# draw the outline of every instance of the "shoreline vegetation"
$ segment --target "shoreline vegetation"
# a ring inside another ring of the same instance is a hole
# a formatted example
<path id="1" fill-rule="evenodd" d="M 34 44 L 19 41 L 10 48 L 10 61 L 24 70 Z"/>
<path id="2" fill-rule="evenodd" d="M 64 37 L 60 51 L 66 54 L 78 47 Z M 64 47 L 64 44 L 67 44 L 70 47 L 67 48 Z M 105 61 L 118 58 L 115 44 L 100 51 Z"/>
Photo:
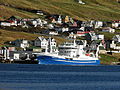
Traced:
<path id="1" fill-rule="evenodd" d="M 108 54 L 100 54 L 99 57 L 100 55 L 100 60 L 101 64 L 106 65 L 120 65 L 120 54 L 118 53 L 119 54 L 115 54 L 113 53 L 112 55 Z"/>

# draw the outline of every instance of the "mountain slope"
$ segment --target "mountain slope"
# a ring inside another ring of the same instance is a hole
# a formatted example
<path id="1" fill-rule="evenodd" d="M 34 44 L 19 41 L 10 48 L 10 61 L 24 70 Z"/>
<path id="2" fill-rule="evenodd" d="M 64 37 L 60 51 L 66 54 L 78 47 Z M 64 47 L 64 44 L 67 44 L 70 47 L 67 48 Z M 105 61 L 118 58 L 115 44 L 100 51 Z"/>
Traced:
<path id="1" fill-rule="evenodd" d="M 0 0 L 0 11 L 3 13 L 0 13 L 1 18 L 0 19 L 3 19 L 10 16 L 11 15 L 17 15 L 23 17 L 27 17 L 31 18 L 34 17 L 38 17 L 38 16 L 32 13 L 28 12 L 24 10 L 20 10 L 19 8 L 26 9 L 38 9 L 43 10 L 49 13 L 54 14 L 58 14 L 69 15 L 77 19 L 84 20 L 96 19 L 97 20 L 111 20 L 120 19 L 120 3 L 116 2 L 116 0 L 81 0 L 83 1 L 87 4 L 84 5 L 78 4 L 76 0 Z"/>

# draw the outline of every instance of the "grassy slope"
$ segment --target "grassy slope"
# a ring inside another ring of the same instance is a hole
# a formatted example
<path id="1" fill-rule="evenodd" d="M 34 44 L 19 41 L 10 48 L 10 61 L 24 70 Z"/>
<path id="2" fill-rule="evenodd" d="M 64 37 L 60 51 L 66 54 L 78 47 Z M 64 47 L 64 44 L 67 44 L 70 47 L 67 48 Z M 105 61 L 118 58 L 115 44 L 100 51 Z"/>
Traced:
<path id="1" fill-rule="evenodd" d="M 0 29 L 0 46 L 5 44 L 3 43 L 7 41 L 12 41 L 18 39 L 22 39 L 33 40 L 39 36 L 41 35 L 32 34 L 23 32 L 21 32 L 9 31 Z M 62 43 L 66 41 L 66 39 L 54 36 L 54 37 L 56 40 L 58 44 Z M 46 35 L 45 37 L 47 38 Z"/>
<path id="2" fill-rule="evenodd" d="M 111 55 L 105 54 L 100 54 L 101 59 L 100 57 L 101 64 L 105 64 L 109 65 L 113 63 L 111 62 L 119 62 L 120 58 L 120 54 L 115 54 Z"/>
<path id="3" fill-rule="evenodd" d="M 14 7 L 28 8 L 31 9 L 40 9 L 48 12 L 51 13 L 66 14 L 76 18 L 79 19 L 83 20 L 94 19 L 107 20 L 120 19 L 120 4 L 115 1 L 117 0 L 82 0 L 87 4 L 85 5 L 81 5 L 76 2 L 74 1 L 76 0 L 0 0 L 0 3 L 3 4 L 7 5 L 8 6 L 0 6 L 0 10 L 1 8 L 5 8 L 6 11 L 1 11 L 4 13 L 0 13 L 1 16 L 6 15 L 6 12 L 10 13 L 9 15 L 15 13 L 16 15 L 30 17 L 32 16 L 33 18 L 33 15 L 27 15 L 29 14 L 28 12 L 24 12 L 20 11 Z M 13 8 L 9 7 L 8 5 L 11 5 L 15 8 Z M 13 11 L 12 12 L 12 13 L 9 12 Z M 19 13 L 21 14 L 18 14 Z"/>
<path id="4" fill-rule="evenodd" d="M 1 34 L 0 35 L 0 45 L 4 45 L 2 44 L 7 41 L 12 41 L 18 39 L 26 39 L 30 40 L 35 39 L 38 35 L 29 34 L 29 33 L 20 32 L 16 32 L 3 30 L 0 29 Z"/>

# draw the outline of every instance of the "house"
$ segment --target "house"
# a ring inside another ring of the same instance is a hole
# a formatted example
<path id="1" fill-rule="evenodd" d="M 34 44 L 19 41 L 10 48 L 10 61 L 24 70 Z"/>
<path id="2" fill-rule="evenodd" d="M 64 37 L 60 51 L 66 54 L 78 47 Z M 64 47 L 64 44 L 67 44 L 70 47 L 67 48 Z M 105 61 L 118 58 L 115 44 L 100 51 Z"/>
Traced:
<path id="1" fill-rule="evenodd" d="M 72 26 L 75 27 L 77 27 L 77 22 L 74 22 Z"/>
<path id="2" fill-rule="evenodd" d="M 110 43 L 110 48 L 116 49 L 120 50 L 120 46 L 117 46 L 117 44 L 115 44 L 115 41 L 112 41 L 111 45 Z"/>
<path id="3" fill-rule="evenodd" d="M 47 15 L 47 12 L 46 12 L 42 10 L 31 10 L 29 11 L 38 15 Z"/>
<path id="4" fill-rule="evenodd" d="M 42 20 L 43 25 L 47 25 L 48 23 L 46 20 Z"/>
<path id="5" fill-rule="evenodd" d="M 52 52 L 56 52 L 57 50 L 57 44 L 55 39 L 50 37 L 48 39 L 49 48 L 48 46 L 48 51 L 52 53 Z"/>
<path id="6" fill-rule="evenodd" d="M 103 26 L 103 22 L 101 21 L 95 21 L 95 26 L 93 27 L 97 28 L 101 28 Z"/>
<path id="7" fill-rule="evenodd" d="M 48 42 L 46 38 L 42 37 L 37 37 L 34 41 L 34 46 L 39 47 L 43 49 L 46 49 L 48 45 Z"/>
<path id="8" fill-rule="evenodd" d="M 85 35 L 86 40 L 91 40 L 89 41 L 97 40 L 97 37 L 95 33 L 94 32 L 90 32 Z"/>
<path id="9" fill-rule="evenodd" d="M 63 32 L 69 31 L 69 28 L 67 27 L 63 27 L 62 29 L 62 33 Z"/>
<path id="10" fill-rule="evenodd" d="M 28 48 L 30 45 L 28 40 L 22 39 L 17 39 L 19 40 L 12 41 L 11 44 L 24 49 Z"/>
<path id="11" fill-rule="evenodd" d="M 10 20 L 13 21 L 17 20 L 21 20 L 22 18 L 18 16 L 12 16 L 6 20 Z"/>
<path id="12" fill-rule="evenodd" d="M 8 21 L 0 21 L 0 26 L 11 26 L 11 23 Z"/>
<path id="13" fill-rule="evenodd" d="M 12 27 L 13 26 L 17 26 L 18 24 L 16 20 L 15 21 L 9 20 L 9 21 Z"/>
<path id="14" fill-rule="evenodd" d="M 5 60 L 10 59 L 10 56 L 9 52 L 10 52 L 8 48 L 6 47 L 0 47 L 0 59 L 4 59 Z"/>
<path id="15" fill-rule="evenodd" d="M 38 10 L 37 9 L 36 14 L 40 15 L 44 15 L 46 13 L 42 12 L 44 11 Z"/>
<path id="16" fill-rule="evenodd" d="M 110 43 L 110 48 L 111 48 L 115 49 L 116 45 L 114 41 L 112 41 L 111 45 Z"/>
<path id="17" fill-rule="evenodd" d="M 31 24 L 35 27 L 37 27 L 38 23 L 37 24 L 37 20 L 33 19 L 35 20 L 31 20 Z"/>
<path id="18" fill-rule="evenodd" d="M 59 24 L 63 23 L 62 22 L 62 20 L 61 16 L 59 16 L 57 22 Z"/>
<path id="19" fill-rule="evenodd" d="M 78 0 L 78 3 L 80 4 L 84 4 L 86 3 L 81 0 Z"/>
<path id="20" fill-rule="evenodd" d="M 77 36 L 84 36 L 90 32 L 88 31 L 84 31 L 81 30 L 77 31 L 76 35 L 77 33 Z"/>
<path id="21" fill-rule="evenodd" d="M 21 25 L 21 22 L 22 18 L 18 16 L 12 16 L 6 20 L 10 22 L 11 22 L 11 26 L 14 26 Z"/>
<path id="22" fill-rule="evenodd" d="M 112 23 L 112 27 L 115 28 L 119 28 L 120 26 L 120 20 L 114 20 Z"/>
<path id="23" fill-rule="evenodd" d="M 37 24 L 37 26 L 41 26 L 42 28 L 43 24 L 42 21 L 39 17 L 37 20 L 36 18 Z"/>
<path id="24" fill-rule="evenodd" d="M 104 40 L 104 35 L 97 35 L 98 40 Z"/>
<path id="25" fill-rule="evenodd" d="M 54 23 L 58 22 L 53 18 L 51 22 Z"/>
<path id="26" fill-rule="evenodd" d="M 102 32 L 105 32 L 114 33 L 115 31 L 116 30 L 110 27 L 104 27 L 102 30 Z"/>
<path id="27" fill-rule="evenodd" d="M 43 52 L 56 52 L 57 50 L 57 46 L 56 48 L 57 45 L 56 40 L 54 38 L 48 37 L 50 38 L 39 37 L 34 41 L 34 45 L 43 49 L 44 50 L 46 50 Z"/>
<path id="28" fill-rule="evenodd" d="M 115 35 L 112 39 L 114 40 L 112 41 L 119 42 L 120 42 L 120 35 Z"/>
<path id="29" fill-rule="evenodd" d="M 66 22 L 64 23 L 68 23 L 70 21 L 69 16 L 66 16 L 64 21 Z"/>
<path id="30" fill-rule="evenodd" d="M 48 29 L 54 29 L 54 25 L 53 24 L 49 24 L 47 25 Z"/>
<path id="31" fill-rule="evenodd" d="M 50 29 L 49 31 L 49 35 L 58 35 L 58 31 L 54 30 L 55 29 Z"/>

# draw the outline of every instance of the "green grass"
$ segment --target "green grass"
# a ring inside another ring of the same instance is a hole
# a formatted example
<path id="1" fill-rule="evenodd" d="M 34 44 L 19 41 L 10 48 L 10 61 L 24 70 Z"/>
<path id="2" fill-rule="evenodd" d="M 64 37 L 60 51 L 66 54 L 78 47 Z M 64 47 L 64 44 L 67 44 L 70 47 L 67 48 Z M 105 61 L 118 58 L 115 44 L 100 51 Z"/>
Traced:
<path id="1" fill-rule="evenodd" d="M 119 33 L 120 35 L 120 29 L 118 30 L 116 30 L 115 33 Z"/>
<path id="2" fill-rule="evenodd" d="M 107 32 L 99 32 L 99 34 L 101 34 L 105 36 L 105 39 L 110 40 L 114 37 L 113 36 L 117 35 L 116 34 Z"/>
<path id="3" fill-rule="evenodd" d="M 58 14 L 68 15 L 77 19 L 84 20 L 88 20 L 92 19 L 99 20 L 116 20 L 120 18 L 120 4 L 115 1 L 117 0 L 82 0 L 87 4 L 83 5 L 79 4 L 74 0 L 0 0 L 0 2 L 1 4 L 10 5 L 9 6 L 1 6 L 0 7 L 0 8 L 4 8 L 3 13 L 0 13 L 0 15 L 4 16 L 5 14 L 5 16 L 9 16 L 13 14 L 20 16 L 27 17 L 36 17 L 36 15 L 34 14 L 29 13 L 25 11 L 24 12 L 20 10 L 16 9 L 16 7 L 31 9 L 38 9 L 43 10 L 49 13 L 53 14 L 57 13 Z M 11 8 L 12 7 L 8 7 L 10 6 L 14 6 Z M 6 15 L 6 13 L 9 13 L 9 14 Z M 11 13 L 9 12 L 13 12 Z"/>
<path id="4" fill-rule="evenodd" d="M 12 41 L 18 39 L 26 39 L 30 40 L 34 39 L 40 35 L 31 34 L 22 32 L 8 31 L 0 29 L 0 45 L 4 45 L 4 42 L 8 41 Z"/>
<path id="5" fill-rule="evenodd" d="M 119 58 L 113 55 L 112 57 L 112 55 L 104 54 L 100 54 L 100 58 L 101 56 L 100 60 L 101 64 L 104 64 L 109 65 L 113 62 L 118 62 L 119 60 Z"/>

